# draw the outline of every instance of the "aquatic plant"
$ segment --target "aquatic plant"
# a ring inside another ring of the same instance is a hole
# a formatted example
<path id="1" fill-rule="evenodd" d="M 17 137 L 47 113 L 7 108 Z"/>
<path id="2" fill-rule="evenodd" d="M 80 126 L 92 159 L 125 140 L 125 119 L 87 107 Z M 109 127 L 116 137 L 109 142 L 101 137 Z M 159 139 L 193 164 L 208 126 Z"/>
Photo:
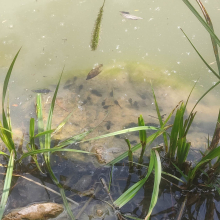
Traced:
<path id="1" fill-rule="evenodd" d="M 104 0 L 103 4 L 99 11 L 97 18 L 95 22 L 94 28 L 92 34 L 91 42 L 90 46 L 92 50 L 93 51 L 97 49 L 100 38 L 101 25 L 103 13 L 104 3 L 105 5 L 105 0 Z"/>
<path id="2" fill-rule="evenodd" d="M 14 167 L 14 163 L 16 156 L 16 151 L 14 142 L 12 136 L 12 130 L 10 117 L 9 110 L 7 115 L 8 116 L 6 116 L 4 108 L 5 103 L 5 99 L 8 85 L 11 74 L 11 73 L 20 50 L 19 50 L 13 60 L 10 66 L 5 78 L 3 87 L 2 100 L 2 123 L 0 120 L 0 137 L 2 141 L 3 141 L 9 152 L 10 156 L 7 154 L 1 151 L 0 153 L 5 156 L 9 157 L 8 166 L 4 184 L 2 196 L 0 206 L 0 219 L 1 219 L 4 213 L 5 208 L 9 193 L 9 191 L 11 183 L 12 175 Z"/>
<path id="3" fill-rule="evenodd" d="M 13 134 L 11 125 L 11 121 L 9 107 L 9 102 L 8 104 L 6 114 L 4 109 L 6 95 L 9 81 L 12 71 L 14 65 L 20 50 L 19 50 L 13 60 L 6 75 L 3 86 L 2 101 L 2 123 L 0 120 L 0 137 L 9 151 L 9 155 L 1 151 L 0 152 L 2 155 L 9 158 L 7 169 L 1 201 L 0 206 L 0 219 L 2 219 L 6 205 L 10 189 L 14 166 L 15 162 L 22 162 L 22 158 L 23 159 L 31 155 L 40 172 L 44 173 L 38 163 L 37 154 L 43 153 L 46 166 L 47 170 L 55 184 L 59 187 L 61 196 L 62 196 L 66 209 L 71 219 L 75 219 L 69 207 L 65 194 L 64 190 L 54 174 L 50 165 L 50 152 L 65 151 L 83 153 L 91 153 L 89 152 L 72 149 L 64 149 L 64 147 L 70 144 L 81 140 L 93 130 L 93 129 L 78 135 L 76 135 L 62 142 L 57 146 L 55 148 L 51 148 L 51 134 L 59 130 L 66 122 L 69 117 L 72 113 L 55 129 L 51 129 L 53 111 L 58 90 L 62 74 L 61 75 L 54 94 L 51 105 L 50 110 L 48 117 L 46 129 L 44 130 L 42 109 L 41 96 L 39 93 L 37 96 L 37 102 L 38 130 L 39 134 L 35 134 L 35 122 L 34 118 L 30 118 L 29 141 L 24 140 L 27 142 L 26 147 L 28 151 L 27 153 L 23 153 L 20 158 L 16 158 L 17 154 L 15 146 L 12 135 Z M 36 149 L 35 138 L 39 138 L 40 149 Z"/>

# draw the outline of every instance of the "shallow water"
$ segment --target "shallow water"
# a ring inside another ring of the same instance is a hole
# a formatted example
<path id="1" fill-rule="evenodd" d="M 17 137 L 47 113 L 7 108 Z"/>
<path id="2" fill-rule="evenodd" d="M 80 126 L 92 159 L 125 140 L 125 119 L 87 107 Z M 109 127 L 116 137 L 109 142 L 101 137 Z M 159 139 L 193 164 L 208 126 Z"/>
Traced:
<path id="1" fill-rule="evenodd" d="M 154 102 L 150 86 L 150 80 L 154 87 L 161 113 L 168 115 L 179 102 L 186 99 L 195 81 L 199 79 L 188 106 L 188 112 L 204 92 L 217 81 L 202 62 L 181 32 L 179 26 L 183 29 L 201 53 L 209 63 L 214 63 L 214 57 L 210 37 L 182 1 L 176 1 L 162 2 L 158 0 L 150 1 L 105 1 L 99 44 L 97 51 L 91 51 L 90 45 L 91 35 L 98 12 L 103 3 L 99 0 L 90 1 L 86 0 L 62 0 L 36 0 L 10 1 L 2 0 L 0 4 L 1 8 L 0 19 L 1 28 L 0 43 L 0 84 L 2 88 L 4 76 L 17 50 L 22 46 L 21 52 L 16 62 L 9 85 L 12 122 L 15 132 L 18 136 L 27 135 L 29 128 L 29 117 L 36 117 L 34 104 L 36 95 L 35 90 L 46 89 L 52 92 L 44 90 L 48 94 L 43 94 L 44 112 L 46 117 L 49 110 L 50 103 L 63 66 L 65 67 L 54 113 L 53 127 L 57 126 L 70 111 L 75 110 L 72 116 L 64 128 L 53 138 L 59 140 L 77 134 L 97 125 L 103 120 L 102 124 L 88 137 L 92 137 L 137 125 L 137 118 L 141 113 L 148 125 L 158 126 Z M 213 135 L 219 107 L 219 87 L 207 95 L 197 108 L 198 112 L 188 137 L 193 149 L 205 149 L 208 135 Z M 69 181 L 68 188 L 77 182 L 71 182 L 84 176 L 78 176 L 71 179 L 71 172 L 77 173 L 80 165 L 82 170 L 84 166 L 81 161 L 88 160 L 92 169 L 81 173 L 87 178 L 86 182 L 94 183 L 97 174 L 108 171 L 102 171 L 96 157 L 89 157 L 85 155 L 72 155 L 68 153 L 54 155 L 53 165 L 54 171 L 61 182 Z M 102 148 L 105 162 L 109 161 L 127 149 L 123 138 L 128 137 L 134 146 L 138 139 L 138 133 L 132 133 L 79 145 L 79 149 L 93 151 L 97 148 Z M 20 197 L 25 191 L 34 192 L 26 182 L 20 178 L 11 192 L 8 209 L 18 207 Z M 220 31 L 218 23 L 220 4 L 206 0 L 204 4 L 210 14 L 217 36 Z M 57 197 L 37 187 L 38 197 L 34 200 L 31 192 L 27 198 L 24 206 L 30 203 L 50 200 L 56 201 Z M 138 204 L 131 213 L 141 218 L 146 214 L 147 204 L 142 207 L 139 202 L 143 199 L 140 195 L 138 201 L 134 200 L 123 212 Z M 103 71 L 93 79 L 86 80 L 87 74 L 98 64 L 103 64 Z M 155 215 L 160 211 L 174 206 L 174 204 L 154 210 L 152 219 L 172 219 L 172 214 Z M 127 11 L 143 20 L 129 20 L 121 16 L 119 11 Z M 40 177 L 37 172 L 32 179 L 44 181 L 51 187 L 56 189 L 48 177 Z M 92 204 L 83 218 L 88 218 L 91 214 Z M 25 169 L 21 172 L 30 173 L 32 166 L 27 162 L 30 169 Z M 173 193 L 169 191 L 160 204 L 167 199 Z M 123 191 L 123 184 L 121 180 L 117 190 Z M 200 157 L 196 154 L 188 158 L 194 160 Z M 112 212 L 104 217 L 114 218 Z M 160 137 L 153 145 L 161 143 Z M 121 192 L 115 191 L 116 196 Z M 85 200 L 77 198 L 83 203 Z M 215 63 L 211 66 L 216 69 Z M 21 141 L 16 139 L 18 145 Z M 134 179 L 140 178 L 134 175 Z"/>

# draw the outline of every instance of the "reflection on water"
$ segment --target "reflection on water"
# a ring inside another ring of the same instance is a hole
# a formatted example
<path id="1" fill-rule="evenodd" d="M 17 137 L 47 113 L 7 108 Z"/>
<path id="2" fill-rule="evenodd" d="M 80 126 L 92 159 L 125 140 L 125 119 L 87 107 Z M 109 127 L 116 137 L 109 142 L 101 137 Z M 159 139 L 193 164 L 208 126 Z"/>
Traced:
<path id="1" fill-rule="evenodd" d="M 151 90 L 150 80 L 154 87 L 162 115 L 168 115 L 180 100 L 186 100 L 194 81 L 198 81 L 196 88 L 188 106 L 190 110 L 203 92 L 217 81 L 202 63 L 185 38 L 178 27 L 183 28 L 198 49 L 212 66 L 214 59 L 209 36 L 187 8 L 182 1 L 162 2 L 158 0 L 152 1 L 105 1 L 105 11 L 102 13 L 103 1 L 73 0 L 18 1 L 4 0 L 0 2 L 1 9 L 0 18 L 1 29 L 0 42 L 0 84 L 2 88 L 3 78 L 16 50 L 22 46 L 22 50 L 16 63 L 10 83 L 10 98 L 12 121 L 15 134 L 27 136 L 30 117 L 35 117 L 35 110 L 34 101 L 36 96 L 35 92 L 43 93 L 44 109 L 47 114 L 58 77 L 65 64 L 65 72 L 56 102 L 52 127 L 56 127 L 71 111 L 75 111 L 66 126 L 53 137 L 57 141 L 77 134 L 97 125 L 104 119 L 103 123 L 87 138 L 126 128 L 137 126 L 137 118 L 141 113 L 148 125 L 158 126 L 154 102 Z M 54 172 L 67 191 L 67 195 L 81 204 L 80 208 L 72 206 L 74 213 L 78 213 L 80 209 L 87 201 L 89 197 L 80 197 L 78 193 L 82 192 L 98 185 L 100 175 L 108 178 L 109 169 L 101 166 L 100 162 L 105 163 L 128 149 L 123 139 L 129 136 L 132 146 L 138 142 L 138 133 L 131 133 L 88 143 L 83 143 L 73 147 L 94 152 L 102 150 L 102 161 L 92 156 L 65 153 L 55 154 L 52 161 Z M 217 88 L 205 98 L 197 108 L 198 112 L 189 136 L 193 149 L 204 148 L 207 142 L 207 134 L 213 134 L 219 106 L 218 101 L 219 89 Z M 41 187 L 37 187 L 20 178 L 15 177 L 8 204 L 8 210 L 34 202 L 47 201 L 61 201 L 59 197 Z M 172 219 L 179 210 L 183 197 L 178 190 L 170 188 L 169 184 L 164 182 L 158 204 L 152 214 L 152 219 Z M 127 166 L 119 165 L 114 168 L 111 192 L 114 199 L 145 174 L 144 168 L 129 175 Z M 108 195 L 101 188 L 80 218 L 85 219 L 116 219 L 111 207 L 99 201 L 108 199 Z M 151 179 L 132 201 L 122 208 L 122 212 L 142 218 L 146 215 L 150 200 L 150 193 L 153 185 Z M 215 204 L 215 219 L 218 214 L 218 197 L 211 193 L 206 197 L 202 198 L 195 196 L 189 207 L 197 206 L 193 213 L 188 210 L 185 219 L 202 219 L 205 215 L 201 210 L 197 200 L 207 201 L 210 206 Z M 28 168 L 24 165 L 18 172 L 25 173 L 35 181 L 40 181 L 51 188 L 56 189 L 48 176 L 40 176 L 32 163 L 27 162 Z M 219 3 L 206 1 L 205 6 L 209 12 L 215 27 L 216 35 L 220 31 L 219 26 L 215 26 L 216 21 L 220 7 Z M 99 22 L 102 18 L 102 24 L 97 23 L 98 35 L 93 34 L 96 51 L 91 51 L 91 35 L 95 21 Z M 161 143 L 162 139 L 158 138 L 154 145 Z M 198 155 L 189 158 L 198 159 Z M 22 203 L 19 198 L 25 198 Z"/>

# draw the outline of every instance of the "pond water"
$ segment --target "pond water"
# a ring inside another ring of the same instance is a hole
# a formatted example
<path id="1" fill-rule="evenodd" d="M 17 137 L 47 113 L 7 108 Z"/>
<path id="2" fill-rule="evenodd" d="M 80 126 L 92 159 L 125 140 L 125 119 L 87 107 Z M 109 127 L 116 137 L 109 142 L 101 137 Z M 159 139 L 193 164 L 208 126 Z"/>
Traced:
<path id="1" fill-rule="evenodd" d="M 91 51 L 90 43 L 96 19 L 103 1 L 99 0 L 90 1 L 86 0 L 24 0 L 20 1 L 2 0 L 0 4 L 1 8 L 0 19 L 1 32 L 0 37 L 0 83 L 1 87 L 8 68 L 14 56 L 20 47 L 22 48 L 13 70 L 9 85 L 11 114 L 14 131 L 18 136 L 27 136 L 29 129 L 29 123 L 30 117 L 36 117 L 35 110 L 36 90 L 47 89 L 49 93 L 43 94 L 44 114 L 47 115 L 53 94 L 63 68 L 65 66 L 54 113 L 53 127 L 56 127 L 74 108 L 74 113 L 64 128 L 53 139 L 60 140 L 77 134 L 97 125 L 103 120 L 102 124 L 92 133 L 87 137 L 92 137 L 130 127 L 136 126 L 138 116 L 142 114 L 147 125 L 158 126 L 154 102 L 150 85 L 150 80 L 154 87 L 161 113 L 168 115 L 180 100 L 186 100 L 189 93 L 194 84 L 198 80 L 188 106 L 188 113 L 204 92 L 217 82 L 217 78 L 209 71 L 195 52 L 179 28 L 183 29 L 210 65 L 216 70 L 215 60 L 209 35 L 182 1 L 149 1 L 137 0 L 105 1 L 99 44 L 96 51 Z M 56 154 L 52 160 L 54 171 L 62 183 L 67 185 L 67 195 L 71 195 L 71 189 L 77 190 L 72 194 L 88 189 L 80 189 L 72 187 L 79 180 L 85 177 L 87 183 L 94 184 L 101 174 L 108 178 L 109 169 L 101 167 L 96 158 L 83 155 L 72 155 L 68 153 Z M 206 145 L 208 136 L 213 134 L 219 108 L 219 88 L 217 87 L 205 97 L 196 109 L 198 112 L 188 137 L 193 149 L 204 149 Z M 133 145 L 138 142 L 138 133 L 132 133 L 126 135 L 80 144 L 79 149 L 93 151 L 97 148 L 103 148 L 105 162 L 109 161 L 127 149 L 123 139 L 128 136 Z M 173 193 L 179 198 L 173 198 L 170 190 L 159 204 L 169 201 L 165 205 L 154 210 L 152 219 L 172 219 L 180 202 L 178 192 Z M 143 189 L 139 196 L 122 211 L 143 219 L 149 204 L 140 201 L 147 197 L 146 193 L 147 189 Z M 8 210 L 22 205 L 18 201 L 25 191 L 32 192 L 32 185 L 25 180 L 17 180 L 16 184 L 22 186 L 14 189 L 9 197 Z M 220 2 L 205 0 L 204 4 L 211 17 L 217 36 L 220 31 L 218 21 L 220 10 Z M 126 187 L 135 182 L 142 174 L 133 173 L 129 183 L 125 186 L 128 173 L 126 165 L 122 180 L 115 182 L 113 193 L 114 200 Z M 37 188 L 38 195 L 34 200 L 31 192 L 22 206 L 35 202 L 51 200 L 61 202 L 57 196 Z M 86 80 L 87 74 L 99 64 L 103 64 L 102 72 L 93 79 Z M 92 206 L 100 206 L 100 201 L 92 201 L 81 218 L 99 218 L 91 214 Z M 29 177 L 35 180 L 39 179 L 50 187 L 56 189 L 52 182 L 46 177 L 40 176 L 36 173 Z M 144 19 L 136 20 L 129 20 L 122 16 L 120 10 Z M 113 218 L 112 211 L 108 206 L 105 217 Z M 104 200 L 107 196 L 102 190 L 96 196 Z M 193 152 L 190 159 L 199 159 L 199 154 Z M 23 172 L 33 173 L 30 164 L 27 160 L 28 169 Z M 78 201 L 84 204 L 86 200 L 75 196 Z M 123 169 L 119 166 L 115 170 L 121 173 Z M 159 138 L 154 144 L 159 144 L 163 140 Z M 155 214 L 164 211 L 169 214 Z M 74 211 L 78 213 L 79 209 L 73 207 Z M 86 166 L 90 166 L 91 170 L 86 170 Z M 204 219 L 202 215 L 196 219 Z M 191 2 L 197 8 L 196 2 Z M 116 172 L 116 178 L 121 175 Z M 74 179 L 72 173 L 77 173 Z M 18 145 L 20 140 L 15 139 Z M 86 160 L 89 165 L 82 162 Z"/>

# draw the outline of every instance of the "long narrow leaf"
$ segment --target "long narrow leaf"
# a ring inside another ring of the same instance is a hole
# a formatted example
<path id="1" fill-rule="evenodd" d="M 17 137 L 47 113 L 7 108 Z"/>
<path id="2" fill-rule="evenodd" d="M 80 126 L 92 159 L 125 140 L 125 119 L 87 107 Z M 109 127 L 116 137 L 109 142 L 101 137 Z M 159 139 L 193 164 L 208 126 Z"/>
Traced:
<path id="1" fill-rule="evenodd" d="M 93 128 L 89 130 L 80 134 L 76 135 L 65 140 L 60 142 L 57 146 L 54 147 L 56 148 L 62 148 L 68 145 L 70 145 L 81 141 L 90 133 L 95 129 Z"/>
<path id="2" fill-rule="evenodd" d="M 103 138 L 109 137 L 117 135 L 131 132 L 143 130 L 159 130 L 158 128 L 151 126 L 142 126 L 140 127 L 136 127 L 125 129 L 118 131 L 110 133 L 103 135 L 97 137 L 82 141 L 83 142 L 89 141 L 96 140 Z"/>
<path id="3" fill-rule="evenodd" d="M 159 136 L 167 129 L 171 126 L 167 126 L 166 128 L 165 126 L 163 130 L 160 130 L 151 135 L 152 136 L 147 137 L 147 139 L 146 143 L 151 143 L 153 141 Z M 113 165 L 117 163 L 128 156 L 128 151 L 124 152 L 124 153 L 120 155 L 116 158 L 108 163 L 106 164 L 109 165 Z M 131 148 L 131 151 L 134 152 L 139 149 L 140 149 L 142 145 L 140 143 Z"/>
<path id="4" fill-rule="evenodd" d="M 215 40 L 218 45 L 220 46 L 220 41 L 213 31 L 205 21 L 196 10 L 191 4 L 188 0 L 183 0 L 183 1 L 192 12 L 198 19 L 201 23 L 206 29 Z"/>
<path id="5" fill-rule="evenodd" d="M 211 67 L 205 60 L 198 51 L 192 43 L 188 37 L 182 29 L 181 30 L 187 39 L 194 49 L 199 56 L 207 67 L 208 67 L 209 70 L 212 71 L 213 74 L 219 79 L 220 79 L 220 77 Z"/>
<path id="6" fill-rule="evenodd" d="M 156 108 L 157 114 L 161 128 L 163 124 L 162 118 L 160 113 L 158 104 L 156 98 L 153 87 L 152 88 L 152 83 L 151 86 L 154 98 Z M 166 133 L 163 133 L 164 142 L 165 146 L 165 151 L 167 154 L 168 150 L 168 144 L 167 137 Z"/>
<path id="7" fill-rule="evenodd" d="M 55 148 L 51 148 L 49 149 L 45 149 L 33 150 L 29 152 L 23 154 L 19 160 L 20 161 L 25 158 L 29 156 L 34 155 L 41 153 L 45 153 L 49 152 L 53 153 L 54 152 L 58 152 L 62 151 L 71 152 L 80 153 L 93 154 L 93 153 L 86 151 L 79 150 L 73 149 L 67 149 Z"/>
<path id="8" fill-rule="evenodd" d="M 54 108 L 57 94 L 59 87 L 63 72 L 64 68 L 61 73 L 60 78 L 55 91 L 53 97 L 50 108 L 50 111 L 49 111 L 47 123 L 46 130 L 51 130 L 52 119 L 53 113 Z M 51 134 L 46 134 L 45 137 L 45 149 L 49 149 L 50 148 L 51 140 Z M 50 156 L 49 152 L 46 154 L 44 154 L 45 160 L 49 160 Z"/>
<path id="9" fill-rule="evenodd" d="M 218 81 L 218 82 L 206 91 L 199 99 L 196 103 L 191 111 L 190 115 L 192 113 L 200 101 L 213 89 L 218 85 L 219 85 L 220 81 Z"/>
<path id="10" fill-rule="evenodd" d="M 44 132 L 43 114 L 42 109 L 42 103 L 41 94 L 37 94 L 37 103 L 36 107 L 38 122 L 38 133 L 40 133 Z M 45 148 L 44 143 L 44 139 L 41 135 L 39 138 L 39 140 L 40 148 L 43 149 Z"/>
<path id="11" fill-rule="evenodd" d="M 8 164 L 6 176 L 5 178 L 3 191 L 1 200 L 0 209 L 0 219 L 2 219 L 2 215 L 3 216 L 6 205 L 6 204 L 8 197 L 11 184 L 12 177 L 14 165 L 15 154 L 14 151 L 11 151 L 11 152 Z"/>
<path id="12" fill-rule="evenodd" d="M 196 0 L 201 9 L 203 14 L 205 18 L 207 23 L 214 33 L 214 30 L 211 19 L 204 6 L 200 0 Z M 220 76 L 220 63 L 218 51 L 218 47 L 214 38 L 210 35 L 213 47 L 214 54 L 216 59 L 217 66 L 218 68 L 219 74 Z"/>
<path id="13" fill-rule="evenodd" d="M 71 210 L 67 201 L 67 200 L 64 189 L 63 189 L 62 185 L 61 185 L 53 172 L 52 167 L 51 169 L 50 162 L 49 164 L 47 160 L 46 162 L 46 165 L 49 173 L 53 181 L 58 187 L 60 191 L 61 197 L 62 195 L 63 202 L 67 212 L 69 215 L 71 219 L 71 220 L 75 220 L 75 218 Z"/>
<path id="14" fill-rule="evenodd" d="M 118 198 L 114 203 L 114 204 L 120 208 L 132 199 L 141 188 L 144 184 L 150 175 L 153 169 L 155 162 L 155 155 L 154 151 L 151 151 L 150 163 L 149 166 L 147 174 L 145 178 L 139 181 L 131 187 Z"/>
<path id="15" fill-rule="evenodd" d="M 148 220 L 153 210 L 153 209 L 157 202 L 159 191 L 159 187 L 161 179 L 161 163 L 159 154 L 156 149 L 155 151 L 155 155 L 156 155 L 154 163 L 155 163 L 155 167 L 154 182 L 153 192 L 152 194 L 151 201 L 148 213 L 146 217 L 145 216 L 145 220 Z"/>

